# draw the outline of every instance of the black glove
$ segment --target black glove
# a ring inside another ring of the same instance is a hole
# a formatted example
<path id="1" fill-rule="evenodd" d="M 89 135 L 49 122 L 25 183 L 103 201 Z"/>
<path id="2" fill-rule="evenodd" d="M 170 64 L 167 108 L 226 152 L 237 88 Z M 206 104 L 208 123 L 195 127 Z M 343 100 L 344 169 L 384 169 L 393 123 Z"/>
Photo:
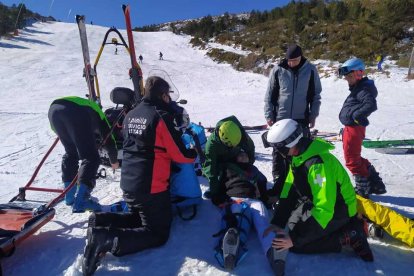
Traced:
<path id="1" fill-rule="evenodd" d="M 217 206 L 218 206 L 226 202 L 232 201 L 231 200 L 231 199 L 228 195 L 224 194 L 214 194 L 210 196 L 213 204 Z"/>

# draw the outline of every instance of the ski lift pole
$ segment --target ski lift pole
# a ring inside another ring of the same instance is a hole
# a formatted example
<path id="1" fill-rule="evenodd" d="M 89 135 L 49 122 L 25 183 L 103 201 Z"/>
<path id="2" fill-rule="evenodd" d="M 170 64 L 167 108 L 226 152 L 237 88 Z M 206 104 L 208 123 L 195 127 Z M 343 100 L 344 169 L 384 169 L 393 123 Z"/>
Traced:
<path id="1" fill-rule="evenodd" d="M 20 8 L 16 19 L 15 26 L 15 34 L 18 35 L 17 27 L 19 18 L 21 13 L 22 8 L 24 4 L 22 3 L 20 3 Z"/>

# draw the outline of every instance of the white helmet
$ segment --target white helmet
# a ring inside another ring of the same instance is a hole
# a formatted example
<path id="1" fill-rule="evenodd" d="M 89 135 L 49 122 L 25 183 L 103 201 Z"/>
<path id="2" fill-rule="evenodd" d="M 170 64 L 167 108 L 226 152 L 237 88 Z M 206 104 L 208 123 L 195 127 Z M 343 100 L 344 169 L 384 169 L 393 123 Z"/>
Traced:
<path id="1" fill-rule="evenodd" d="M 273 146 L 277 148 L 291 148 L 295 146 L 303 136 L 303 132 L 302 128 L 295 120 L 289 119 L 283 119 L 279 121 L 272 125 L 267 135 L 267 141 Z"/>

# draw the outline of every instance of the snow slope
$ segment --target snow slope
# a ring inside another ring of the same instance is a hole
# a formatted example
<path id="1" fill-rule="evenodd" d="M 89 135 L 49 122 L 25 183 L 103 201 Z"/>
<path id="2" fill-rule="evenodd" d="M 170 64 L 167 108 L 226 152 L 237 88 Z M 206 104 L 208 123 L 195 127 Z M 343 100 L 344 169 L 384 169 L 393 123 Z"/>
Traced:
<path id="1" fill-rule="evenodd" d="M 50 129 L 47 117 L 48 107 L 54 98 L 70 95 L 84 96 L 88 91 L 82 75 L 83 62 L 77 26 L 73 24 L 56 23 L 38 23 L 22 31 L 20 36 L 9 40 L 0 39 L 0 118 L 2 134 L 0 141 L 0 202 L 6 202 L 18 192 L 18 188 L 26 183 L 44 154 L 53 142 L 55 135 Z M 234 71 L 229 65 L 215 63 L 201 52 L 190 47 L 188 36 L 177 36 L 169 32 L 134 33 L 137 55 L 142 54 L 144 58 L 143 70 L 145 78 L 152 69 L 162 69 L 167 71 L 180 91 L 181 97 L 188 100 L 186 107 L 193 122 L 201 122 L 206 126 L 213 126 L 220 119 L 233 114 L 237 116 L 244 125 L 264 124 L 263 111 L 263 99 L 268 80 L 265 76 Z M 211 237 L 219 229 L 219 212 L 206 199 L 199 208 L 199 213 L 194 220 L 185 222 L 175 218 L 170 239 L 163 247 L 119 258 L 108 255 L 95 275 L 229 275 L 218 266 L 213 256 L 213 248 L 217 242 Z M 72 214 L 70 207 L 60 204 L 53 220 L 20 246 L 12 257 L 1 260 L 4 275 L 80 275 L 80 259 L 84 246 L 88 214 Z M 358 259 L 351 250 L 344 250 L 344 254 L 309 255 L 288 254 L 286 275 L 374 275 L 402 275 L 414 269 L 414 251 L 394 240 L 386 242 L 370 239 L 376 262 L 368 264 Z M 414 81 L 408 82 L 403 79 L 407 71 L 390 66 L 390 77 L 383 74 L 373 74 L 379 91 L 378 102 L 379 110 L 370 117 L 371 123 L 367 131 L 367 137 L 374 139 L 391 139 L 414 138 Z M 414 218 L 414 155 L 385 155 L 364 149 L 363 154 L 376 166 L 387 185 L 388 193 L 373 199 Z M 114 47 L 107 46 L 97 67 L 104 109 L 111 106 L 109 91 L 116 86 L 133 87 L 128 77 L 129 58 L 120 46 L 116 56 Z M 348 93 L 346 82 L 333 76 L 322 79 L 323 90 L 321 111 L 316 128 L 327 131 L 337 131 L 341 126 L 338 119 L 338 113 Z M 248 241 L 249 255 L 231 274 L 237 275 L 271 275 L 271 270 L 261 251 L 258 241 L 253 233 Z M 36 182 L 38 186 L 56 187 L 60 185 L 60 159 L 64 148 L 59 144 L 41 171 Z M 108 169 L 108 178 L 99 181 L 92 195 L 105 204 L 119 200 L 122 194 L 119 188 L 120 172 L 113 174 Z M 250 132 L 256 144 L 257 158 L 256 166 L 271 180 L 271 150 L 263 148 L 259 132 Z M 92 60 L 96 56 L 107 28 L 87 25 L 88 37 Z M 29 192 L 28 198 L 47 201 L 55 195 Z M 334 152 L 343 163 L 342 151 L 340 142 Z M 164 52 L 164 61 L 158 61 L 158 51 Z M 206 181 L 200 177 L 203 191 L 208 187 Z"/>

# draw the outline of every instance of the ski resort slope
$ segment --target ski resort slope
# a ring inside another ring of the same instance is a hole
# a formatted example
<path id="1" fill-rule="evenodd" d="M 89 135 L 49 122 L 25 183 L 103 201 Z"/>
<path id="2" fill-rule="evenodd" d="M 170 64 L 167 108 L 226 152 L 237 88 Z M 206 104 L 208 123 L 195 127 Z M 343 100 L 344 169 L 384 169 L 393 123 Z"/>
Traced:
<path id="1" fill-rule="evenodd" d="M 30 178 L 35 168 L 55 138 L 47 118 L 48 107 L 55 98 L 71 95 L 84 96 L 87 92 L 86 82 L 82 76 L 83 62 L 77 24 L 55 23 L 38 23 L 21 31 L 20 37 L 0 41 L 0 116 L 2 136 L 0 140 L 0 202 L 8 202 Z M 216 63 L 206 56 L 204 51 L 192 48 L 189 43 L 190 37 L 175 35 L 169 32 L 153 33 L 134 33 L 136 52 L 144 57 L 142 68 L 145 78 L 152 69 L 163 69 L 170 75 L 182 98 L 188 100 L 186 108 L 193 122 L 201 122 L 205 126 L 213 126 L 218 120 L 230 115 L 236 115 L 244 125 L 264 124 L 263 101 L 268 78 L 258 74 L 237 72 L 228 65 Z M 195 219 L 190 221 L 174 220 L 170 238 L 165 246 L 120 258 L 108 254 L 97 271 L 97 275 L 273 275 L 253 231 L 248 242 L 248 255 L 232 273 L 221 270 L 212 253 L 217 241 L 211 236 L 218 231 L 220 216 L 218 211 L 208 200 L 204 200 Z M 58 204 L 55 218 L 34 235 L 20 245 L 13 256 L 1 260 L 4 275 L 81 275 L 81 257 L 85 241 L 88 214 L 72 214 L 71 209 L 63 204 Z M 369 239 L 375 258 L 374 263 L 365 263 L 358 259 L 350 249 L 344 249 L 342 254 L 308 255 L 289 254 L 287 258 L 286 275 L 408 275 L 414 270 L 414 251 L 394 239 L 381 240 Z M 403 139 L 414 138 L 414 81 L 408 82 L 404 79 L 406 71 L 388 64 L 389 75 L 377 73 L 371 76 L 376 82 L 379 91 L 378 100 L 379 109 L 370 118 L 371 124 L 366 131 L 369 139 Z M 401 212 L 407 216 L 414 217 L 414 155 L 387 155 L 364 149 L 363 154 L 374 164 L 386 183 L 388 192 L 385 196 L 373 196 L 374 200 Z M 113 106 L 109 99 L 109 92 L 116 86 L 133 87 L 128 75 L 129 57 L 120 45 L 116 56 L 114 46 L 109 45 L 104 50 L 97 69 L 104 109 Z M 326 131 L 338 131 L 341 126 L 338 119 L 338 113 L 348 93 L 346 81 L 332 77 L 322 78 L 322 106 L 316 124 L 318 129 Z M 92 195 L 104 205 L 120 200 L 120 172 L 108 170 L 108 178 L 98 180 Z M 58 145 L 42 168 L 35 184 L 46 187 L 61 187 L 60 164 L 63 147 Z M 257 159 L 256 166 L 271 180 L 271 150 L 263 148 L 260 137 L 261 132 L 249 132 L 256 144 Z M 91 59 L 95 59 L 107 28 L 87 25 L 87 29 Z M 29 192 L 27 198 L 46 202 L 53 198 L 53 194 Z M 343 162 L 341 143 L 337 143 L 334 153 Z M 209 186 L 205 179 L 200 178 L 203 191 Z M 160 50 L 164 55 L 164 61 L 157 60 Z M 321 61 L 319 66 L 326 67 L 331 63 Z"/>

